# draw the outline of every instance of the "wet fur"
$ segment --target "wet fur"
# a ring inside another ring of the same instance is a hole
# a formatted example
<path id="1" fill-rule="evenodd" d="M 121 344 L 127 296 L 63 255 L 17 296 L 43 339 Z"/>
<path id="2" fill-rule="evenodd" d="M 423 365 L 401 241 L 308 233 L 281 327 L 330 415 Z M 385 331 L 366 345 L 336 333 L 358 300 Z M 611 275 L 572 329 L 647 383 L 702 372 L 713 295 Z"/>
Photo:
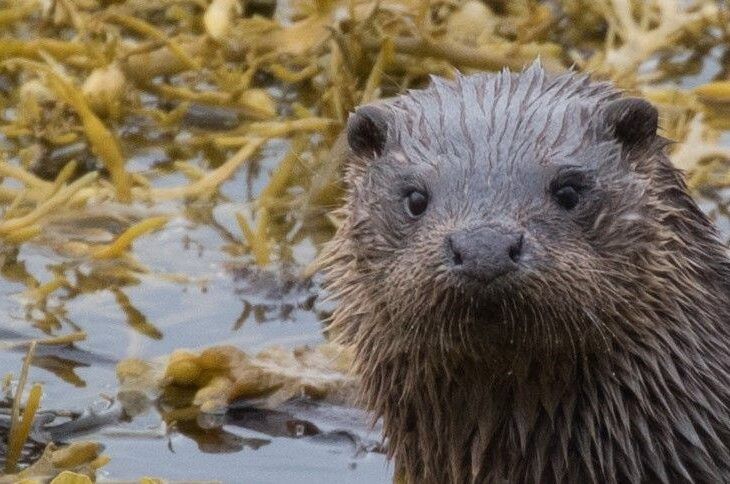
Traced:
<path id="1" fill-rule="evenodd" d="M 622 146 L 604 119 L 603 106 L 619 96 L 610 86 L 573 73 L 551 78 L 536 64 L 524 72 L 460 77 L 452 82 L 435 79 L 430 87 L 379 105 L 390 121 L 384 155 L 371 158 L 345 153 L 347 197 L 342 213 L 345 221 L 326 251 L 328 289 L 338 302 L 330 329 L 342 342 L 354 346 L 365 404 L 383 422 L 390 455 L 395 458 L 396 472 L 411 482 L 546 482 L 595 483 L 652 482 L 730 483 L 730 261 L 712 226 L 687 193 L 683 178 L 663 154 L 667 141 L 652 135 Z M 536 263 L 520 277 L 482 290 L 455 280 L 442 268 L 441 242 L 450 229 L 504 216 L 505 212 L 529 232 Z M 534 167 L 567 162 L 589 168 L 596 176 L 597 191 L 567 223 L 554 214 L 543 199 L 535 196 Z M 426 228 L 409 226 L 398 215 L 393 190 L 401 168 L 416 164 L 442 178 L 449 175 L 448 202 Z M 477 177 L 485 180 L 477 197 L 468 184 Z"/>

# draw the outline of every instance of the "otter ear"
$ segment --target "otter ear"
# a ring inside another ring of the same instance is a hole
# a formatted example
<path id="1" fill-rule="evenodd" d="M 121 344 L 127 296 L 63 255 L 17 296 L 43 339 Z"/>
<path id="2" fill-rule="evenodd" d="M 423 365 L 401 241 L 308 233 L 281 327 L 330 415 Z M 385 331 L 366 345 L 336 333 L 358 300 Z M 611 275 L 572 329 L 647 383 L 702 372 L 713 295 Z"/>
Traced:
<path id="1" fill-rule="evenodd" d="M 652 139 L 656 136 L 658 124 L 658 113 L 655 107 L 645 100 L 637 98 L 623 98 L 611 102 L 603 109 L 603 116 L 609 130 L 614 137 L 625 146 L 630 147 Z"/>
<path id="2" fill-rule="evenodd" d="M 358 109 L 353 113 L 349 117 L 347 125 L 347 141 L 352 151 L 359 156 L 370 159 L 380 156 L 384 150 L 387 139 L 388 125 L 386 114 L 382 109 L 375 106 L 365 106 Z"/>

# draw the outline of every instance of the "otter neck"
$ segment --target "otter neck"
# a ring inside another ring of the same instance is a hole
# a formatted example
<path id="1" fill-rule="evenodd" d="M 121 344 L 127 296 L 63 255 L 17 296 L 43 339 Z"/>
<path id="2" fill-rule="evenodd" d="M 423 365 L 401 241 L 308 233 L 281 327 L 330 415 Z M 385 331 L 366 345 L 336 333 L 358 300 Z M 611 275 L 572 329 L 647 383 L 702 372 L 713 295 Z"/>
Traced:
<path id="1" fill-rule="evenodd" d="M 390 451 L 396 458 L 397 470 L 414 482 L 493 482 L 505 479 L 511 482 L 631 482 L 650 474 L 660 481 L 678 482 L 688 475 L 706 475 L 708 482 L 721 482 L 729 476 L 718 474 L 717 462 L 728 462 L 730 439 L 727 422 L 730 417 L 730 367 L 726 353 L 730 314 L 704 311 L 709 301 L 703 301 L 693 315 L 686 314 L 676 303 L 667 302 L 666 312 L 636 315 L 616 314 L 609 345 L 587 345 L 563 354 L 524 354 L 522 359 L 491 357 L 479 359 L 441 352 L 437 357 L 425 346 L 406 351 L 381 354 L 377 364 L 359 352 L 361 374 L 368 406 L 383 418 Z M 656 435 L 672 435 L 676 437 L 663 442 Z"/>

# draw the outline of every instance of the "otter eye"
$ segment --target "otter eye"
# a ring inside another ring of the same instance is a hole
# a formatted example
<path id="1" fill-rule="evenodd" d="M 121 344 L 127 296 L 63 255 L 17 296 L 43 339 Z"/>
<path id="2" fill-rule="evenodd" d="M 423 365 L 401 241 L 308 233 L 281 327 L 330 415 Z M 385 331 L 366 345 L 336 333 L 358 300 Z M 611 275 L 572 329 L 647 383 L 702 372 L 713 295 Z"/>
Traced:
<path id="1" fill-rule="evenodd" d="M 571 210 L 578 204 L 580 197 L 578 190 L 573 186 L 569 185 L 565 185 L 557 189 L 554 193 L 555 199 L 560 206 L 567 210 Z"/>
<path id="2" fill-rule="evenodd" d="M 423 214 L 428 206 L 428 198 L 426 194 L 421 191 L 417 190 L 412 190 L 406 195 L 405 202 L 406 208 L 409 214 L 413 217 L 417 217 Z"/>

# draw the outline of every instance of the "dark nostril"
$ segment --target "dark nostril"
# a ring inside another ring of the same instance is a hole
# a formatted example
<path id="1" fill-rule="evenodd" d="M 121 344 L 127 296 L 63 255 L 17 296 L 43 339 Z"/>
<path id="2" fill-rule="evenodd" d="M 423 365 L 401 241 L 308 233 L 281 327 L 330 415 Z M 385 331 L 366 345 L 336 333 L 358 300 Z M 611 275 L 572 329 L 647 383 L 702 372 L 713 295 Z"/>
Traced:
<path id="1" fill-rule="evenodd" d="M 453 265 L 459 266 L 463 264 L 463 260 L 461 252 L 454 245 L 452 237 L 448 237 L 447 241 L 449 250 L 450 251 Z"/>
<path id="2" fill-rule="evenodd" d="M 519 238 L 515 243 L 510 246 L 508 255 L 511 260 L 515 263 L 519 262 L 522 252 L 524 238 L 524 234 L 520 234 Z"/>
<path id="3" fill-rule="evenodd" d="M 453 261 L 454 265 L 461 265 L 463 264 L 463 260 L 461 255 L 458 251 L 454 251 L 453 254 Z"/>

